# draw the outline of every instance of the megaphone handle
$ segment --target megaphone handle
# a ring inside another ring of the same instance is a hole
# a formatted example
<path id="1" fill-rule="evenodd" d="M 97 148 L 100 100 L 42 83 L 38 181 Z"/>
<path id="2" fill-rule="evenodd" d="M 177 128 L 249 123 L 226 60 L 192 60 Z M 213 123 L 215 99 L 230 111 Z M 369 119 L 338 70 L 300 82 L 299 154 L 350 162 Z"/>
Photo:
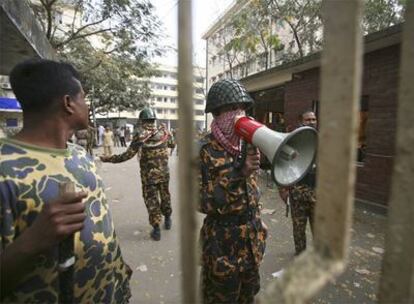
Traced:
<path id="1" fill-rule="evenodd" d="M 247 154 L 247 143 L 246 141 L 242 139 L 241 142 L 240 154 L 238 156 L 234 163 L 235 168 L 240 169 L 242 169 L 246 160 Z"/>

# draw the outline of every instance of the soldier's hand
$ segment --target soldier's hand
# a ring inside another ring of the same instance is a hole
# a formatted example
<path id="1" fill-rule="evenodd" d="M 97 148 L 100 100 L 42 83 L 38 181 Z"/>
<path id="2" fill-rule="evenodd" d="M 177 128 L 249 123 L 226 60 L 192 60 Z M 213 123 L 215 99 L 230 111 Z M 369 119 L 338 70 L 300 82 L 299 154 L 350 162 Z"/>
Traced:
<path id="1" fill-rule="evenodd" d="M 287 188 L 280 188 L 279 190 L 279 194 L 281 198 L 284 202 L 285 204 L 287 201 L 287 200 L 289 193 L 289 189 Z"/>
<path id="2" fill-rule="evenodd" d="M 254 149 L 250 150 L 247 155 L 246 158 L 245 164 L 242 170 L 242 174 L 246 177 L 250 176 L 250 175 L 260 169 L 260 155 L 256 147 L 255 149 Z"/>
<path id="3" fill-rule="evenodd" d="M 81 201 L 87 196 L 87 192 L 78 192 L 76 193 L 66 193 L 50 203 L 46 203 L 41 211 L 32 224 L 25 232 L 27 240 L 30 240 L 33 253 L 40 253 L 52 247 L 67 237 L 82 229 L 86 216 L 84 203 Z"/>
<path id="4" fill-rule="evenodd" d="M 108 156 L 100 156 L 100 160 L 103 162 L 107 162 L 109 158 Z"/>

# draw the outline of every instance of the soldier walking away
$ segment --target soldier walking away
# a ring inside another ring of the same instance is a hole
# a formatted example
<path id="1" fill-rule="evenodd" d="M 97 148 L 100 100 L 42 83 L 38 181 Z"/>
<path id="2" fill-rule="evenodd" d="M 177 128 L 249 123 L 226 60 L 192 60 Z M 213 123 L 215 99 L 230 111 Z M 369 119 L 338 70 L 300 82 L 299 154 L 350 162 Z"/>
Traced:
<path id="1" fill-rule="evenodd" d="M 315 191 L 316 185 L 316 165 L 313 165 L 312 169 L 306 174 L 304 178 L 293 186 L 289 187 L 282 187 L 279 189 L 279 193 L 282 199 L 286 204 L 290 202 L 295 250 L 295 255 L 298 255 L 306 249 L 306 229 L 308 220 L 309 220 L 312 233 L 313 235 L 314 212 L 316 201 Z M 317 129 L 317 119 L 315 113 L 312 111 L 305 111 L 298 117 L 299 121 L 299 126 L 308 126 Z"/>
<path id="2" fill-rule="evenodd" d="M 174 143 L 170 141 L 172 137 L 164 125 L 157 127 L 155 123 L 156 119 L 155 112 L 149 108 L 144 108 L 139 115 L 139 119 L 142 123 L 141 128 L 136 134 L 127 150 L 122 154 L 109 157 L 101 157 L 101 161 L 116 163 L 123 162 L 132 158 L 141 150 L 140 162 L 142 189 L 145 204 L 147 208 L 149 216 L 149 222 L 153 229 L 150 234 L 151 238 L 157 241 L 161 238 L 160 224 L 163 216 L 165 217 L 164 222 L 164 229 L 170 230 L 172 225 L 171 216 L 172 212 L 169 188 L 169 174 L 168 161 L 169 155 L 168 148 L 171 148 Z"/>
<path id="3" fill-rule="evenodd" d="M 260 289 L 259 269 L 265 250 L 265 241 L 267 237 L 267 229 L 261 219 L 259 207 L 259 190 L 257 185 L 256 176 L 260 163 L 258 150 L 255 148 L 246 155 L 244 163 L 238 160 L 243 153 L 240 147 L 240 138 L 234 131 L 234 123 L 236 116 L 245 115 L 244 110 L 253 105 L 253 101 L 243 86 L 235 80 L 220 80 L 213 85 L 208 93 L 205 113 L 212 112 L 214 118 L 211 124 L 211 132 L 200 140 L 200 212 L 206 214 L 200 234 L 200 238 L 202 246 L 202 295 L 204 303 L 254 303 L 254 297 Z"/>

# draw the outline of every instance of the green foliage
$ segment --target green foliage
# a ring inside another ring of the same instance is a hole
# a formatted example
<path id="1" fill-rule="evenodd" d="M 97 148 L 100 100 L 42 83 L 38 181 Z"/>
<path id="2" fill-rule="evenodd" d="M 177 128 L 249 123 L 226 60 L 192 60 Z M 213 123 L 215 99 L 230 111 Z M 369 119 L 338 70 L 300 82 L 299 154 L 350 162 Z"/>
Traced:
<path id="1" fill-rule="evenodd" d="M 364 17 L 362 25 L 363 27 L 364 33 L 368 33 L 375 32 L 399 23 L 403 22 L 403 19 L 406 2 L 405 0 L 365 0 L 365 6 Z"/>
<path id="2" fill-rule="evenodd" d="M 146 81 L 141 80 L 153 76 L 155 71 L 150 62 L 151 57 L 162 55 L 163 48 L 157 44 L 161 35 L 159 29 L 161 24 L 154 14 L 152 4 L 146 0 L 40 0 L 41 5 L 34 8 L 50 42 L 55 48 L 62 59 L 67 60 L 74 64 L 81 73 L 85 91 L 92 94 L 97 112 L 135 110 L 144 106 L 150 95 L 150 90 Z M 63 12 L 68 19 L 61 23 L 56 17 Z"/>
<path id="3" fill-rule="evenodd" d="M 233 39 L 223 48 L 224 52 L 230 52 L 237 53 L 237 56 L 248 60 L 263 54 L 267 61 L 270 50 L 283 51 L 282 62 L 298 59 L 321 49 L 323 36 L 322 0 L 251 0 L 247 7 L 234 17 L 227 27 L 234 31 Z M 404 8 L 406 0 L 364 0 L 365 8 L 362 26 L 365 34 L 384 29 L 403 21 Z M 279 35 L 283 31 L 289 38 L 282 43 Z M 238 0 L 242 5 L 247 0 Z M 265 68 L 269 68 L 268 61 Z"/>

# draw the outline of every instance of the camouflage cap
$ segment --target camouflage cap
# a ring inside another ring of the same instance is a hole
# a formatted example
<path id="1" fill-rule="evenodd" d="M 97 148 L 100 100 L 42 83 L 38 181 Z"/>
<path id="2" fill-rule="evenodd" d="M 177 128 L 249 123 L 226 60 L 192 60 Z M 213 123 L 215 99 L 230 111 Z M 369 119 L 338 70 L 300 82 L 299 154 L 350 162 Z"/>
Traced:
<path id="1" fill-rule="evenodd" d="M 254 101 L 248 93 L 245 87 L 237 81 L 232 79 L 224 79 L 220 80 L 213 84 L 208 93 L 205 111 L 205 113 L 208 113 L 220 108 L 220 107 L 231 104 L 241 104 L 252 105 Z"/>
<path id="2" fill-rule="evenodd" d="M 156 115 L 153 109 L 146 107 L 148 108 L 145 108 L 140 112 L 139 117 L 140 120 L 153 120 L 157 119 L 156 116 Z"/>

